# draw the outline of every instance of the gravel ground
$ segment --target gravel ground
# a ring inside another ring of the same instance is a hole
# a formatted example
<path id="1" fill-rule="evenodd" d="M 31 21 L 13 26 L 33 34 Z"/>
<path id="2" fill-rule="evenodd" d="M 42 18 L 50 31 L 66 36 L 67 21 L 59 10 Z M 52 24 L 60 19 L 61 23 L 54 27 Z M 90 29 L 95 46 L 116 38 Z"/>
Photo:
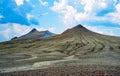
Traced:
<path id="1" fill-rule="evenodd" d="M 120 76 L 120 66 L 110 66 L 96 65 L 90 65 L 84 66 L 80 65 L 82 66 L 69 66 L 57 67 L 53 67 L 45 69 L 32 70 L 26 71 L 20 71 L 4 73 L 0 73 L 0 76 Z M 100 70 L 99 68 L 100 66 Z"/>

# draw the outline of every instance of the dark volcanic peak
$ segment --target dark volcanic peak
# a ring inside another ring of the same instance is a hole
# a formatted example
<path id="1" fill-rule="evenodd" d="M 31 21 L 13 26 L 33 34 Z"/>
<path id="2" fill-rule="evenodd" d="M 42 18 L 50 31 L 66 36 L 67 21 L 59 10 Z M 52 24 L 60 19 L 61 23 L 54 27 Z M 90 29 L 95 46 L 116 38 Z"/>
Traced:
<path id="1" fill-rule="evenodd" d="M 36 31 L 38 29 L 34 28 L 33 27 L 32 31 Z"/>
<path id="2" fill-rule="evenodd" d="M 72 28 L 71 30 L 82 32 L 86 32 L 89 31 L 89 30 L 80 24 L 78 24 L 78 25 Z"/>
<path id="3" fill-rule="evenodd" d="M 30 36 L 36 33 L 40 33 L 39 32 L 36 28 L 33 28 L 31 31 L 24 35 L 18 38 L 22 38 Z"/>
<path id="4" fill-rule="evenodd" d="M 86 28 L 80 24 L 78 24 L 78 25 L 72 28 L 67 30 L 64 32 L 62 33 L 65 34 L 81 34 L 90 33 L 92 31 L 90 31 Z"/>
<path id="5" fill-rule="evenodd" d="M 35 28 L 33 28 L 29 33 L 40 32 Z"/>
<path id="6" fill-rule="evenodd" d="M 86 29 L 85 27 L 80 24 L 76 25 L 78 26 L 73 27 L 75 30 L 75 28 Z"/>
<path id="7" fill-rule="evenodd" d="M 12 40 L 14 40 L 18 38 L 17 36 L 16 36 L 11 39 Z"/>

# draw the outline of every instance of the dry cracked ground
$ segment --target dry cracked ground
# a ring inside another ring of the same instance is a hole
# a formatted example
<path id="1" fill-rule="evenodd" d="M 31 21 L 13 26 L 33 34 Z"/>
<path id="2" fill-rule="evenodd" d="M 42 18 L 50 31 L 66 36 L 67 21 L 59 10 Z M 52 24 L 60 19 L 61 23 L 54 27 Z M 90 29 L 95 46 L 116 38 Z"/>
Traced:
<path id="1" fill-rule="evenodd" d="M 100 66 L 120 66 L 120 37 L 109 36 L 103 35 L 90 31 L 84 27 L 80 25 L 77 26 L 67 30 L 61 34 L 48 39 L 30 40 L 24 39 L 20 40 L 16 40 L 4 42 L 0 43 L 0 71 L 3 72 L 8 72 L 19 71 L 28 70 L 41 69 L 53 67 L 77 66 L 98 65 L 97 68 L 98 69 L 102 69 L 104 68 Z"/>

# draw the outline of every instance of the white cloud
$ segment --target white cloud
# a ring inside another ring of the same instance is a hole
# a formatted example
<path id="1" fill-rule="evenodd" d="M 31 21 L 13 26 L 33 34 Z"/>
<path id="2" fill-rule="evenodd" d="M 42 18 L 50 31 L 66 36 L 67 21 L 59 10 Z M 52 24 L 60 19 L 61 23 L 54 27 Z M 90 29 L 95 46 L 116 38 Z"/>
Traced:
<path id="1" fill-rule="evenodd" d="M 110 31 L 109 35 L 114 36 L 115 35 L 113 31 Z"/>
<path id="2" fill-rule="evenodd" d="M 49 30 L 51 32 L 55 32 L 56 27 L 55 29 L 55 27 L 45 28 L 40 28 L 36 27 L 36 29 L 40 30 L 38 31 L 42 31 Z"/>
<path id="3" fill-rule="evenodd" d="M 41 5 L 46 6 L 48 5 L 48 2 L 47 1 L 39 0 Z"/>
<path id="4" fill-rule="evenodd" d="M 110 21 L 114 23 L 114 21 L 117 23 L 119 23 L 120 21 L 120 19 L 115 17 L 120 17 L 120 15 L 117 14 L 120 14 L 120 13 L 117 12 L 119 12 L 120 8 L 119 5 L 116 5 L 115 9 L 116 8 L 117 13 L 113 13 L 113 12 L 109 15 L 105 14 L 104 16 L 97 16 L 98 13 L 106 9 L 110 9 L 115 7 L 112 6 L 115 6 L 115 4 L 117 1 L 115 0 L 108 0 L 110 1 L 106 0 L 60 0 L 57 2 L 58 1 L 54 1 L 54 5 L 51 8 L 51 10 L 59 14 L 60 18 L 60 21 L 61 19 L 66 26 L 66 24 L 70 25 L 68 24 L 72 25 L 76 23 L 80 23 L 91 20 L 96 21 L 94 20 L 99 21 Z M 80 6 L 81 7 L 77 8 L 73 5 L 76 4 L 76 6 Z M 110 20 L 111 18 L 114 19 L 116 20 L 114 20 Z M 119 19 L 117 20 L 115 19 Z"/>
<path id="5" fill-rule="evenodd" d="M 16 4 L 19 6 L 24 4 L 24 0 L 15 0 Z"/>
<path id="6" fill-rule="evenodd" d="M 8 29 L 1 31 L 0 30 L 0 34 L 4 36 L 6 38 L 4 39 L 9 39 L 10 37 L 11 29 L 8 28 Z"/>
<path id="7" fill-rule="evenodd" d="M 68 0 L 61 0 L 58 2 L 54 1 L 54 6 L 50 8 L 54 11 L 57 12 L 62 10 L 63 12 L 66 8 L 67 5 L 68 7 Z"/>
<path id="8" fill-rule="evenodd" d="M 105 0 L 96 0 L 98 1 L 94 0 L 81 0 L 81 4 L 83 5 L 84 11 L 85 12 L 89 14 L 95 14 L 100 11 L 106 8 L 107 8 L 107 2 L 106 4 Z"/>
<path id="9" fill-rule="evenodd" d="M 120 26 L 120 3 L 115 6 L 116 11 L 108 14 L 106 15 L 110 20 L 111 21 L 115 23 L 118 23 Z"/>
<path id="10" fill-rule="evenodd" d="M 56 27 L 55 29 L 55 27 L 52 27 L 48 29 L 50 32 L 55 32 Z"/>
<path id="11" fill-rule="evenodd" d="M 60 0 L 60 2 L 56 2 L 55 0 L 54 5 L 55 6 L 51 7 L 52 10 L 60 14 L 63 14 L 60 16 L 64 19 L 62 19 L 65 25 L 67 22 L 72 22 L 74 20 L 75 14 L 78 12 L 76 11 L 78 10 L 74 9 L 75 8 L 69 5 L 68 4 L 68 0 Z"/>
<path id="12" fill-rule="evenodd" d="M 48 29 L 45 28 L 35 28 L 40 31 L 44 31 Z"/>
<path id="13" fill-rule="evenodd" d="M 28 2 L 31 0 L 26 0 Z"/>
<path id="14" fill-rule="evenodd" d="M 94 26 L 84 25 L 85 27 L 92 31 L 102 34 L 114 36 L 120 36 L 120 34 L 118 33 L 120 30 L 120 28 L 116 27 L 111 27 L 99 26 Z"/>
<path id="15" fill-rule="evenodd" d="M 7 30 L 3 31 L 4 35 L 6 39 L 9 39 L 10 31 L 12 31 L 8 28 Z"/>
<path id="16" fill-rule="evenodd" d="M 30 14 L 27 14 L 27 19 L 30 20 L 32 20 L 30 19 L 34 17 L 34 16 Z"/>
<path id="17" fill-rule="evenodd" d="M 21 35 L 23 35 L 29 32 L 30 31 L 30 27 L 18 24 L 13 24 L 13 30 L 16 34 L 20 36 Z"/>
<path id="18" fill-rule="evenodd" d="M 120 12 L 120 4 L 117 4 L 116 7 L 117 12 Z"/>
<path id="19" fill-rule="evenodd" d="M 90 30 L 102 34 L 106 33 L 104 32 L 103 28 L 102 29 L 99 29 L 99 28 L 102 28 L 98 26 L 89 26 L 89 25 L 83 25 Z M 99 28 L 98 28 L 99 27 Z"/>

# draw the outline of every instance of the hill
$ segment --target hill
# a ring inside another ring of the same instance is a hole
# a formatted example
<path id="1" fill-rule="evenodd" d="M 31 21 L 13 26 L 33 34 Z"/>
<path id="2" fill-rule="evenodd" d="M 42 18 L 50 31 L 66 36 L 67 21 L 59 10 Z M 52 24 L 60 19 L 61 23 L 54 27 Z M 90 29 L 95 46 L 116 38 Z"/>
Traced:
<path id="1" fill-rule="evenodd" d="M 98 68 L 101 69 L 101 67 L 99 67 L 99 65 L 113 66 L 119 66 L 120 64 L 120 57 L 119 59 L 120 53 L 120 38 L 118 37 L 110 36 L 99 34 L 89 30 L 80 24 L 76 26 L 63 32 L 62 34 L 54 36 L 50 38 L 44 39 L 38 39 L 32 40 L 28 39 L 26 40 L 22 39 L 20 40 L 16 40 L 0 43 L 0 70 L 4 72 L 13 71 L 36 69 L 39 69 L 51 67 L 56 67 L 69 66 L 74 65 L 72 66 L 87 65 L 98 65 Z M 29 33 L 28 35 L 24 35 L 23 37 L 28 37 Z M 35 34 L 37 32 L 39 32 L 35 30 Z"/>

